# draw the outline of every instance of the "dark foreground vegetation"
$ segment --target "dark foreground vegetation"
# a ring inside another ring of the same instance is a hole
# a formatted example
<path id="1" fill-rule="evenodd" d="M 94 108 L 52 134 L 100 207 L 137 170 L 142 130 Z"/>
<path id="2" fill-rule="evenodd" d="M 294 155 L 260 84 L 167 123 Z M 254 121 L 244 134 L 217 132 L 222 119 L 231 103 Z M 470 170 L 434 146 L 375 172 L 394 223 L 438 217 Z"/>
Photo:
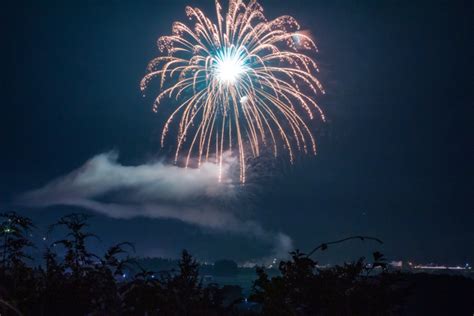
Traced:
<path id="1" fill-rule="evenodd" d="M 86 246 L 86 241 L 96 236 L 87 231 L 87 216 L 80 214 L 72 214 L 62 218 L 49 229 L 64 231 L 64 237 L 51 243 L 43 252 L 44 263 L 34 267 L 27 250 L 34 246 L 28 237 L 34 228 L 32 221 L 15 213 L 1 214 L 0 227 L 0 315 L 254 315 L 424 315 L 423 310 L 407 308 L 407 304 L 418 306 L 411 293 L 417 289 L 416 281 L 427 285 L 422 293 L 428 292 L 440 284 L 455 287 L 462 284 L 462 291 L 467 291 L 466 299 L 471 298 L 469 291 L 474 295 L 473 281 L 463 278 L 459 282 L 435 281 L 430 283 L 421 277 L 389 271 L 382 254 L 375 252 L 370 263 L 364 259 L 331 268 L 320 269 L 311 257 L 315 251 L 324 251 L 329 244 L 322 244 L 307 255 L 298 251 L 291 252 L 291 259 L 280 263 L 278 276 L 269 277 L 264 268 L 258 268 L 251 296 L 246 299 L 236 294 L 232 287 L 213 284 L 204 286 L 199 273 L 199 265 L 187 251 L 183 251 L 177 269 L 166 271 L 147 271 L 128 252 L 134 248 L 128 243 L 122 243 L 112 246 L 101 257 L 91 253 Z M 135 275 L 125 280 L 122 276 L 125 271 L 136 271 Z M 448 312 L 458 310 L 460 306 L 448 306 Z M 469 302 L 463 308 L 469 311 Z M 445 301 L 447 296 L 440 295 Z M 436 315 L 439 310 L 434 309 Z"/>

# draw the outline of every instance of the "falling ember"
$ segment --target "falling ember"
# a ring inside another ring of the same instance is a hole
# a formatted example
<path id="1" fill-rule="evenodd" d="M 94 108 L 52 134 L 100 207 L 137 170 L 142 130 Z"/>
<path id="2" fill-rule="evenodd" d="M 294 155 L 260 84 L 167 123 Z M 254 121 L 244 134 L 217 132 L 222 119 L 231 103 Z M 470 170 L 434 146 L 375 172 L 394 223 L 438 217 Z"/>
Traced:
<path id="1" fill-rule="evenodd" d="M 172 35 L 160 37 L 158 43 L 160 51 L 167 54 L 152 60 L 147 67 L 147 73 L 141 82 L 141 90 L 145 90 L 152 79 L 160 78 L 160 92 L 156 98 L 153 109 L 155 113 L 164 98 L 177 100 L 178 104 L 164 125 L 161 141 L 162 146 L 174 118 L 179 119 L 175 161 L 185 149 L 187 166 L 193 153 L 198 157 L 198 164 L 215 156 L 218 164 L 222 165 L 224 151 L 236 147 L 240 164 L 240 182 L 245 183 L 246 156 L 250 154 L 254 157 L 259 156 L 261 146 L 271 146 L 276 157 L 281 146 L 287 150 L 291 162 L 294 158 L 295 150 L 306 152 L 316 153 L 316 142 L 304 119 L 313 119 L 314 110 L 324 121 L 324 113 L 309 94 L 324 93 L 322 86 L 314 74 L 318 69 L 314 60 L 301 51 L 318 51 L 308 33 L 299 31 L 300 27 L 296 20 L 288 15 L 268 21 L 264 16 L 262 6 L 255 1 L 230 0 L 227 14 L 223 16 L 221 4 L 216 0 L 217 24 L 213 23 L 199 8 L 186 7 L 186 15 L 195 23 L 192 28 L 181 22 L 173 23 Z"/>

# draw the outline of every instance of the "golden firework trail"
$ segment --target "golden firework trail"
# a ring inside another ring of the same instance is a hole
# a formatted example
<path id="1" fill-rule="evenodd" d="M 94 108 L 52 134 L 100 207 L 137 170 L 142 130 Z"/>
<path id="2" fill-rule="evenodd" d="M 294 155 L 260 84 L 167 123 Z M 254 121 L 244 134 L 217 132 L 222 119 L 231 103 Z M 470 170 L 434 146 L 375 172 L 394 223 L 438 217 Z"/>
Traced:
<path id="1" fill-rule="evenodd" d="M 324 113 L 310 95 L 325 91 L 313 73 L 318 72 L 317 63 L 303 51 L 317 51 L 316 45 L 307 33 L 301 31 L 298 23 L 292 16 L 282 16 L 272 20 L 266 20 L 261 5 L 255 1 L 229 0 L 227 13 L 223 16 L 221 3 L 216 0 L 217 23 L 212 22 L 199 8 L 186 7 L 186 14 L 193 23 L 192 27 L 180 22 L 174 22 L 171 35 L 159 37 L 158 42 L 159 50 L 165 54 L 152 60 L 140 85 L 143 92 L 154 78 L 160 78 L 160 92 L 156 98 L 153 109 L 156 113 L 163 99 L 175 99 L 178 104 L 164 125 L 161 140 L 162 145 L 174 119 L 179 120 L 175 158 L 175 163 L 183 150 L 187 152 L 185 165 L 189 164 L 191 156 L 197 156 L 198 164 L 214 158 L 222 169 L 224 151 L 237 147 L 240 166 L 240 182 L 245 183 L 246 155 L 259 156 L 262 146 L 270 146 L 277 157 L 279 148 L 283 147 L 288 153 L 290 161 L 294 162 L 294 150 L 316 153 L 316 142 L 304 118 L 312 119 L 315 110 L 324 121 Z"/>

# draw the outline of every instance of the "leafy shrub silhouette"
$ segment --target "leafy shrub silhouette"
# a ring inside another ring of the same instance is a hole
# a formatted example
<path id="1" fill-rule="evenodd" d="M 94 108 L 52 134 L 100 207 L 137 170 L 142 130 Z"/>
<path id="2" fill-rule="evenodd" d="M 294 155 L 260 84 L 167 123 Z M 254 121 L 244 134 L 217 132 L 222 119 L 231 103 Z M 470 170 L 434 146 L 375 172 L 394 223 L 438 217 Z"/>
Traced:
<path id="1" fill-rule="evenodd" d="M 0 248 L 1 252 L 0 271 L 0 291 L 1 305 L 5 312 L 15 313 L 19 313 L 19 307 L 29 308 L 32 304 L 30 296 L 32 294 L 37 295 L 37 293 L 30 291 L 36 288 L 36 281 L 32 269 L 24 262 L 33 259 L 24 251 L 34 246 L 28 238 L 28 235 L 34 227 L 30 219 L 19 215 L 13 212 L 9 212 L 0 214 L 2 221 L 0 225 Z"/>
<path id="2" fill-rule="evenodd" d="M 125 242 L 114 245 L 101 257 L 89 251 L 86 245 L 87 240 L 98 236 L 86 231 L 88 215 L 80 214 L 72 214 L 62 217 L 49 228 L 49 233 L 62 227 L 67 232 L 63 239 L 56 240 L 44 250 L 44 266 L 31 268 L 24 261 L 30 258 L 26 253 L 26 249 L 33 246 L 27 236 L 34 227 L 30 219 L 12 212 L 0 214 L 2 219 L 0 248 L 1 252 L 0 271 L 0 314 L 5 315 L 12 315 L 24 313 L 30 315 L 194 315 L 222 315 L 226 313 L 221 307 L 222 298 L 218 287 L 214 285 L 203 287 L 200 282 L 198 264 L 187 251 L 183 251 L 178 271 L 165 271 L 157 274 L 139 267 L 139 271 L 131 281 L 120 281 L 121 276 L 133 266 L 137 264 L 135 258 L 130 257 L 127 248 L 134 249 L 130 243 Z M 63 258 L 58 255 L 59 249 L 64 253 Z"/>
<path id="3" fill-rule="evenodd" d="M 155 272 L 144 268 L 129 253 L 135 249 L 130 243 L 124 242 L 112 246 L 101 256 L 90 252 L 87 246 L 89 240 L 98 238 L 88 231 L 88 216 L 81 214 L 72 214 L 62 217 L 54 224 L 49 227 L 49 233 L 66 231 L 64 237 L 53 242 L 43 250 L 44 264 L 31 268 L 28 250 L 34 246 L 28 237 L 34 226 L 30 219 L 11 212 L 0 214 L 0 315 L 99 315 L 248 315 L 256 313 L 244 307 L 248 304 L 239 298 L 241 290 L 231 286 L 220 287 L 215 284 L 203 286 L 199 272 L 199 263 L 184 249 L 176 269 Z M 373 255 L 373 261 L 369 265 L 363 257 L 358 261 L 322 270 L 310 256 L 318 250 L 325 251 L 329 245 L 345 240 L 322 244 L 306 255 L 297 250 L 291 253 L 291 260 L 281 262 L 279 266 L 281 275 L 269 278 L 264 268 L 257 268 L 257 275 L 250 300 L 262 306 L 255 311 L 261 310 L 263 315 L 386 315 L 395 310 L 400 296 L 394 286 L 398 275 L 388 272 L 384 256 L 376 251 Z M 121 277 L 131 271 L 138 271 L 129 278 Z M 370 237 L 357 236 L 348 238 L 371 239 Z"/>
<path id="4" fill-rule="evenodd" d="M 118 285 L 115 277 L 122 274 L 124 268 L 133 260 L 128 257 L 120 260 L 119 255 L 126 254 L 125 246 L 132 246 L 128 243 L 121 243 L 110 247 L 102 258 L 88 251 L 86 244 L 87 239 L 97 237 L 93 234 L 85 231 L 88 217 L 82 214 L 72 214 L 60 218 L 58 222 L 50 226 L 50 232 L 55 229 L 61 227 L 65 228 L 68 232 L 65 238 L 55 241 L 51 246 L 47 248 L 45 253 L 46 269 L 38 268 L 42 274 L 43 288 L 39 291 L 44 294 L 40 302 L 44 315 L 59 314 L 67 307 L 78 306 L 72 310 L 72 315 L 83 315 L 93 313 L 112 314 L 120 311 L 116 307 L 120 305 L 120 298 L 118 294 Z M 65 251 L 64 259 L 59 261 L 55 249 L 63 247 Z"/>
<path id="5" fill-rule="evenodd" d="M 388 272 L 384 256 L 379 252 L 373 252 L 373 263 L 367 263 L 363 257 L 356 261 L 329 268 L 320 268 L 310 256 L 317 250 L 325 251 L 329 244 L 339 243 L 351 239 L 371 239 L 378 240 L 370 237 L 354 236 L 339 241 L 322 244 L 308 254 L 304 254 L 298 250 L 290 253 L 291 260 L 280 262 L 279 268 L 281 275 L 270 279 L 263 268 L 257 268 L 258 277 L 253 286 L 253 292 L 250 299 L 262 304 L 264 315 L 389 315 L 396 312 L 404 295 L 404 290 L 392 286 L 398 281 L 397 274 Z"/>

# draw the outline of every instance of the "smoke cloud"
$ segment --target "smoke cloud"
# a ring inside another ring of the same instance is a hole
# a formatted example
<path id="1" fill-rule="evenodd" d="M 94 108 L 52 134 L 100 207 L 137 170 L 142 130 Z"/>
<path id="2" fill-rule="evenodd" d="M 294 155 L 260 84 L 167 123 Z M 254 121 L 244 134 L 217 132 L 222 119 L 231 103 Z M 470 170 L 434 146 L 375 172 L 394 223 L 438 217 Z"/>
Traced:
<path id="1" fill-rule="evenodd" d="M 258 222 L 243 219 L 230 208 L 222 206 L 236 202 L 241 193 L 239 187 L 230 181 L 230 170 L 236 161 L 227 155 L 221 168 L 217 164 L 205 162 L 198 168 L 183 168 L 158 161 L 136 166 L 124 166 L 118 162 L 118 155 L 112 151 L 94 156 L 82 166 L 68 174 L 58 178 L 38 189 L 27 192 L 18 197 L 17 202 L 21 205 L 40 208 L 57 205 L 67 205 L 81 207 L 114 218 L 126 219 L 136 217 L 160 218 L 177 220 L 206 229 L 245 235 L 250 235 L 258 238 L 264 242 L 274 244 L 274 255 L 284 257 L 292 247 L 291 238 L 282 233 L 267 232 Z M 217 181 L 221 174 L 222 181 Z"/>

